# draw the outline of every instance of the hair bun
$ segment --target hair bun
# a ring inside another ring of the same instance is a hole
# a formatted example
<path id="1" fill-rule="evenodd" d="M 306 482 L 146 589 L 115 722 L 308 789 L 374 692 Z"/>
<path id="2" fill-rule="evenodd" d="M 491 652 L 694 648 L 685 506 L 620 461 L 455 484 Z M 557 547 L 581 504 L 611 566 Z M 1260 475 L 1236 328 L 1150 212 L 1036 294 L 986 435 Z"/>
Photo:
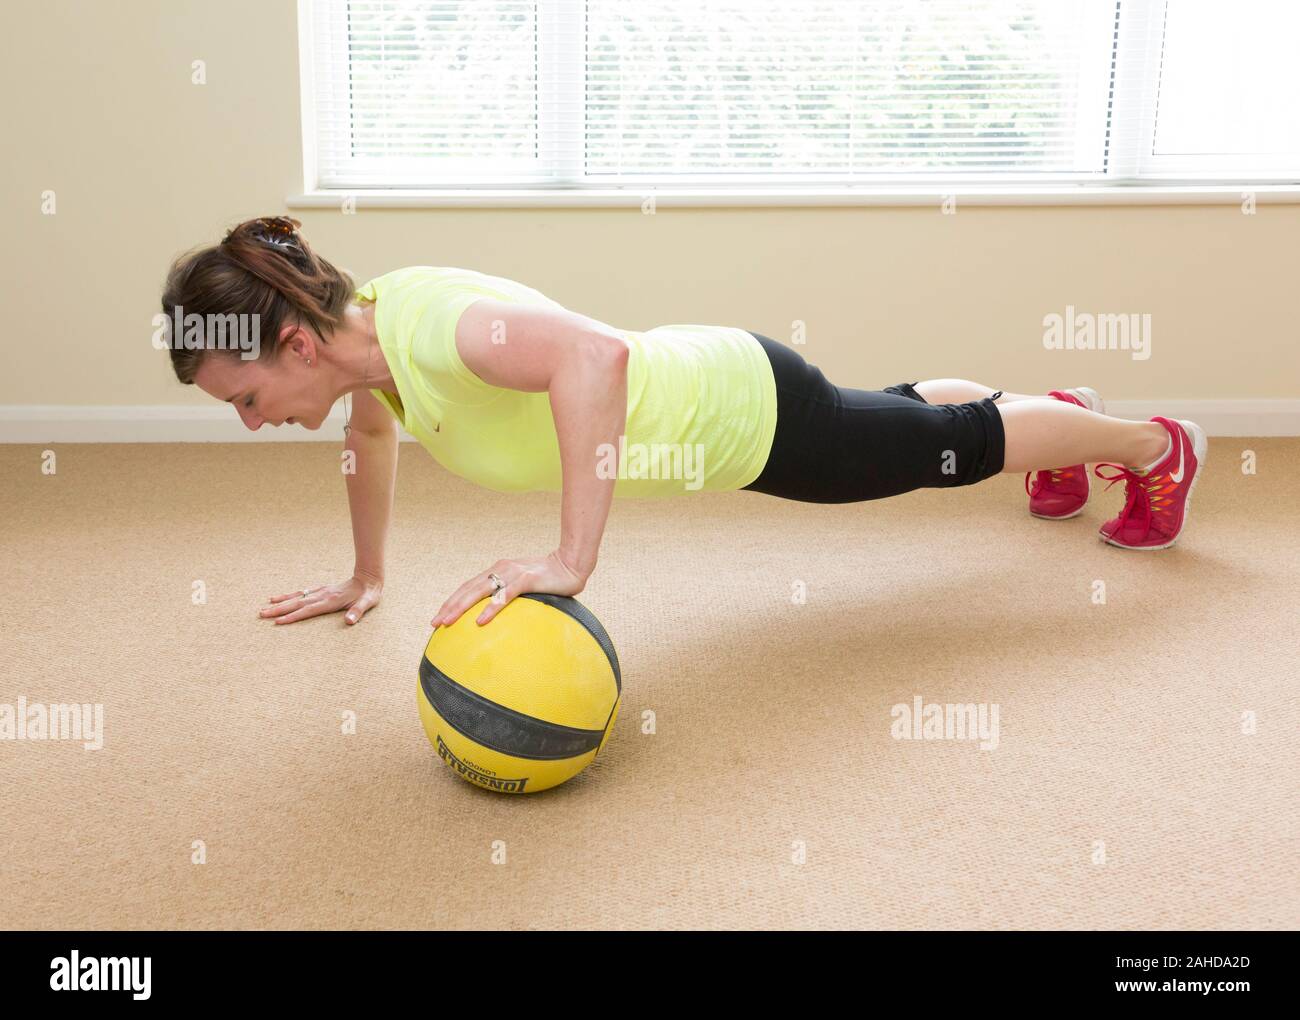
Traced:
<path id="1" fill-rule="evenodd" d="M 263 217 L 253 221 L 257 225 L 273 236 L 298 236 L 298 229 L 301 225 L 300 221 L 289 217 L 281 216 Z"/>
<path id="2" fill-rule="evenodd" d="M 298 231 L 301 222 L 290 217 L 282 216 L 270 216 L 248 220 L 229 230 L 222 241 L 222 245 L 228 245 L 234 240 L 246 238 L 275 245 L 279 247 L 301 248 L 301 236 Z"/>

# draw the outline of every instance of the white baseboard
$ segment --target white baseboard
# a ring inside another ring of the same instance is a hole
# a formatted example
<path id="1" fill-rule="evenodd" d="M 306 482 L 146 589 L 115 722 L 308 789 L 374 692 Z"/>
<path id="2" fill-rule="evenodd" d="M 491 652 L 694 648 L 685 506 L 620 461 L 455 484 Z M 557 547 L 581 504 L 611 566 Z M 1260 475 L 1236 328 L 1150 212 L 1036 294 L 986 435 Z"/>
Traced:
<path id="1" fill-rule="evenodd" d="M 335 409 L 318 430 L 313 431 L 296 425 L 285 425 L 278 428 L 266 424 L 254 432 L 246 428 L 232 409 L 221 407 L 197 407 L 181 405 L 110 405 L 106 406 L 52 405 L 0 405 L 0 444 L 86 443 L 269 442 L 332 442 L 342 445 L 344 417 L 340 409 Z M 399 434 L 404 441 L 412 439 L 402 430 Z"/>
<path id="2" fill-rule="evenodd" d="M 1136 420 L 1148 420 L 1155 415 L 1176 419 L 1191 420 L 1202 426 L 1210 437 L 1300 437 L 1300 399 L 1281 398 L 1255 399 L 1106 400 L 1106 413 L 1112 416 Z"/>
<path id="3" fill-rule="evenodd" d="M 343 415 L 338 409 L 315 432 L 298 426 L 263 427 L 254 432 L 247 429 L 229 408 L 176 405 L 142 406 L 0 405 L 0 444 L 212 442 L 342 442 Z M 1263 399 L 1107 400 L 1107 413 L 1119 417 L 1145 421 L 1155 414 L 1198 422 L 1211 437 L 1300 437 L 1300 399 Z M 401 439 L 412 441 L 404 431 Z"/>

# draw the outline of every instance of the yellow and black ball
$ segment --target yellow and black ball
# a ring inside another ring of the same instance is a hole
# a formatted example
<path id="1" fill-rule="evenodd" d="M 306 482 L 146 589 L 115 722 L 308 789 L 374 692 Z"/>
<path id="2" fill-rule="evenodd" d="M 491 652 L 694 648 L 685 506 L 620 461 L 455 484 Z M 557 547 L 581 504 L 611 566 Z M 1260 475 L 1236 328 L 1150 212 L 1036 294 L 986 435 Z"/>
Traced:
<path id="1" fill-rule="evenodd" d="M 617 715 L 621 694 L 621 677 L 614 646 L 596 616 L 571 597 L 529 592 L 512 600 L 486 625 L 475 621 L 489 600 L 485 598 L 461 615 L 454 624 L 435 628 L 420 663 L 418 701 L 423 727 L 440 758 L 460 777 L 478 787 L 505 793 L 531 793 L 557 786 L 583 770 L 604 747 Z"/>

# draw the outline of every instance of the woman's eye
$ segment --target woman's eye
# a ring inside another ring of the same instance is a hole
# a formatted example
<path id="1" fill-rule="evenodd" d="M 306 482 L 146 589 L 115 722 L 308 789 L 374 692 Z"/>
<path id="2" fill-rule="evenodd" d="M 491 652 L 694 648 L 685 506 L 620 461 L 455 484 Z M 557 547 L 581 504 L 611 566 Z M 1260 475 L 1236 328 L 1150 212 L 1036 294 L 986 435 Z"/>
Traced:
<path id="1" fill-rule="evenodd" d="M 246 399 L 244 403 L 244 407 L 252 407 L 252 398 L 251 396 Z"/>

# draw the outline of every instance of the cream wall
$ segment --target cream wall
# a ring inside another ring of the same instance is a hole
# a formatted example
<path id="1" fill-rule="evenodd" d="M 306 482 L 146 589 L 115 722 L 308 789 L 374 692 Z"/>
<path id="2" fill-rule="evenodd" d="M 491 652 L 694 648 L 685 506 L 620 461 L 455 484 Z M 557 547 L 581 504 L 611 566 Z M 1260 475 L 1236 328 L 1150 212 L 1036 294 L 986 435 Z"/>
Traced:
<path id="1" fill-rule="evenodd" d="M 297 211 L 308 237 L 320 252 L 361 279 L 408 263 L 460 265 L 524 281 L 572 308 L 617 326 L 642 329 L 677 321 L 739 325 L 787 341 L 794 319 L 808 324 L 804 354 L 838 383 L 867 387 L 942 375 L 964 376 L 1016 391 L 1089 383 L 1113 400 L 1300 397 L 1300 361 L 1294 300 L 1300 242 L 1300 205 L 1260 205 L 1254 217 L 1229 206 L 959 207 L 955 216 L 929 208 L 807 208 L 611 209 Z M 0 256 L 10 322 L 0 377 L 0 405 L 211 405 L 201 391 L 179 386 L 149 339 L 163 277 L 171 257 L 246 217 L 285 211 L 285 197 L 302 191 L 296 8 L 293 0 L 164 0 L 25 2 L 6 4 L 8 57 L 0 66 L 8 126 L 1 199 L 7 230 Z M 1151 313 L 1153 357 L 1137 362 L 1124 352 L 1048 352 L 1042 346 L 1042 317 L 1071 304 L 1081 311 Z M 207 85 L 191 85 L 191 61 L 206 60 Z M 57 194 L 57 215 L 41 215 L 41 193 Z"/>

